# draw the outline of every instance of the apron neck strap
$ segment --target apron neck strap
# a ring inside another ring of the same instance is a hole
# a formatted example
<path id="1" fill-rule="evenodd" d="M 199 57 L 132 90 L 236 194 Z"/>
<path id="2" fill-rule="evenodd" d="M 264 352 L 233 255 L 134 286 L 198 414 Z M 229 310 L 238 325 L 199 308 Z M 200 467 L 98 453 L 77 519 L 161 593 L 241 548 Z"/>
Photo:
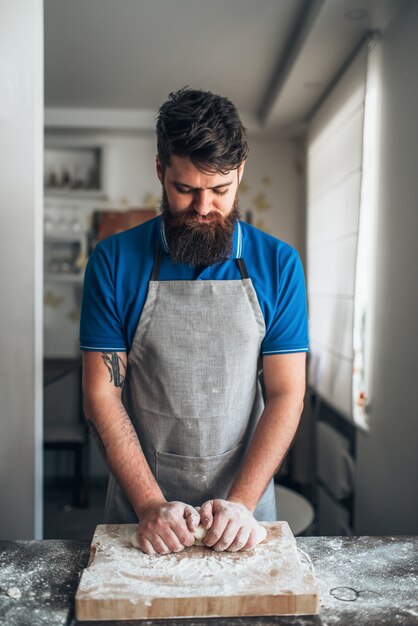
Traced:
<path id="1" fill-rule="evenodd" d="M 152 281 L 157 281 L 158 279 L 160 267 L 162 256 L 162 250 L 160 245 L 158 245 L 156 249 L 155 257 L 154 258 L 154 262 L 150 279 Z"/>
<path id="2" fill-rule="evenodd" d="M 245 279 L 249 278 L 248 273 L 245 262 L 243 258 L 236 258 L 236 262 L 241 275 L 242 280 L 243 279 Z"/>
<path id="3" fill-rule="evenodd" d="M 151 274 L 150 281 L 157 281 L 159 276 L 159 272 L 163 253 L 160 245 L 158 245 L 155 253 L 154 262 Z M 243 258 L 235 258 L 236 262 L 241 275 L 241 279 L 245 279 L 249 278 L 247 269 Z"/>

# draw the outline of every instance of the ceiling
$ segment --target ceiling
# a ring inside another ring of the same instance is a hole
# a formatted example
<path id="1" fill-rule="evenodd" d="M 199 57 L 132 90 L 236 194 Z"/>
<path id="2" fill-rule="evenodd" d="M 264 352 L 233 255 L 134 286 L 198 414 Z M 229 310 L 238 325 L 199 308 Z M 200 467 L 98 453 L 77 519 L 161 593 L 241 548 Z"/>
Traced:
<path id="1" fill-rule="evenodd" d="M 370 30 L 385 30 L 404 0 L 209 0 L 44 0 L 45 22 L 45 101 L 47 126 L 68 126 L 78 109 L 78 125 L 83 125 L 83 113 L 87 124 L 109 125 L 105 117 L 91 113 L 100 110 L 112 111 L 112 119 L 131 113 L 129 125 L 152 126 L 156 111 L 169 92 L 186 85 L 215 92 L 230 97 L 238 108 L 249 130 L 290 136 L 303 132 L 309 114 L 352 53 Z"/>

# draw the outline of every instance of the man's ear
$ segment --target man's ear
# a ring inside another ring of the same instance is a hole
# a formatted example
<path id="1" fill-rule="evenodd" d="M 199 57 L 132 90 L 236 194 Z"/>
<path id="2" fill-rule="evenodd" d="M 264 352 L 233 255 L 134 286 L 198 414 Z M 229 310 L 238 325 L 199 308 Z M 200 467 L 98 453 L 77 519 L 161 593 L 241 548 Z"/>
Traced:
<path id="1" fill-rule="evenodd" d="M 157 153 L 156 158 L 156 169 L 158 178 L 161 184 L 163 185 L 164 181 L 164 174 L 162 165 L 159 157 Z"/>

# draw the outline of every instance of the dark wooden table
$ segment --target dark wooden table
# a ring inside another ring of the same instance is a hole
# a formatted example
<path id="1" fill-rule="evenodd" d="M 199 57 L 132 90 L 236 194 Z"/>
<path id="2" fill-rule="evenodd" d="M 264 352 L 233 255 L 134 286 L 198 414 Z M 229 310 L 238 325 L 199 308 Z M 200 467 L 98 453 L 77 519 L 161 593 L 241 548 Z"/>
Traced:
<path id="1" fill-rule="evenodd" d="M 265 617 L 156 620 L 105 622 L 99 624 L 125 626 L 136 623 L 146 626 L 268 626 L 278 625 L 299 626 L 323 625 L 354 626 L 418 626 L 418 537 L 308 537 L 297 539 L 298 547 L 309 554 L 315 569 L 321 597 L 321 612 L 319 616 L 295 617 Z M 74 598 L 81 572 L 87 562 L 89 541 L 42 541 L 0 542 L 0 625 L 5 626 L 75 626 L 74 609 Z M 6 594 L 14 587 L 20 591 L 20 597 L 14 598 Z M 100 622 L 82 622 L 93 625 Z"/>

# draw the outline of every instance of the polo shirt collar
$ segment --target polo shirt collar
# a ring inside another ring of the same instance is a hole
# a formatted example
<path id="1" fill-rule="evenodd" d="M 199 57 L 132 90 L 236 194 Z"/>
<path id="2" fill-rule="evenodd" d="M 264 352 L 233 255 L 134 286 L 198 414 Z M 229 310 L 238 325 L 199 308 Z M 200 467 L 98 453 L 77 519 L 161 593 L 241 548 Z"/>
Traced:
<path id="1" fill-rule="evenodd" d="M 237 221 L 234 228 L 233 237 L 233 241 L 232 252 L 229 258 L 242 258 L 242 229 L 239 221 Z M 160 220 L 160 242 L 165 253 L 169 254 L 169 249 L 166 237 L 164 221 L 161 215 Z"/>

